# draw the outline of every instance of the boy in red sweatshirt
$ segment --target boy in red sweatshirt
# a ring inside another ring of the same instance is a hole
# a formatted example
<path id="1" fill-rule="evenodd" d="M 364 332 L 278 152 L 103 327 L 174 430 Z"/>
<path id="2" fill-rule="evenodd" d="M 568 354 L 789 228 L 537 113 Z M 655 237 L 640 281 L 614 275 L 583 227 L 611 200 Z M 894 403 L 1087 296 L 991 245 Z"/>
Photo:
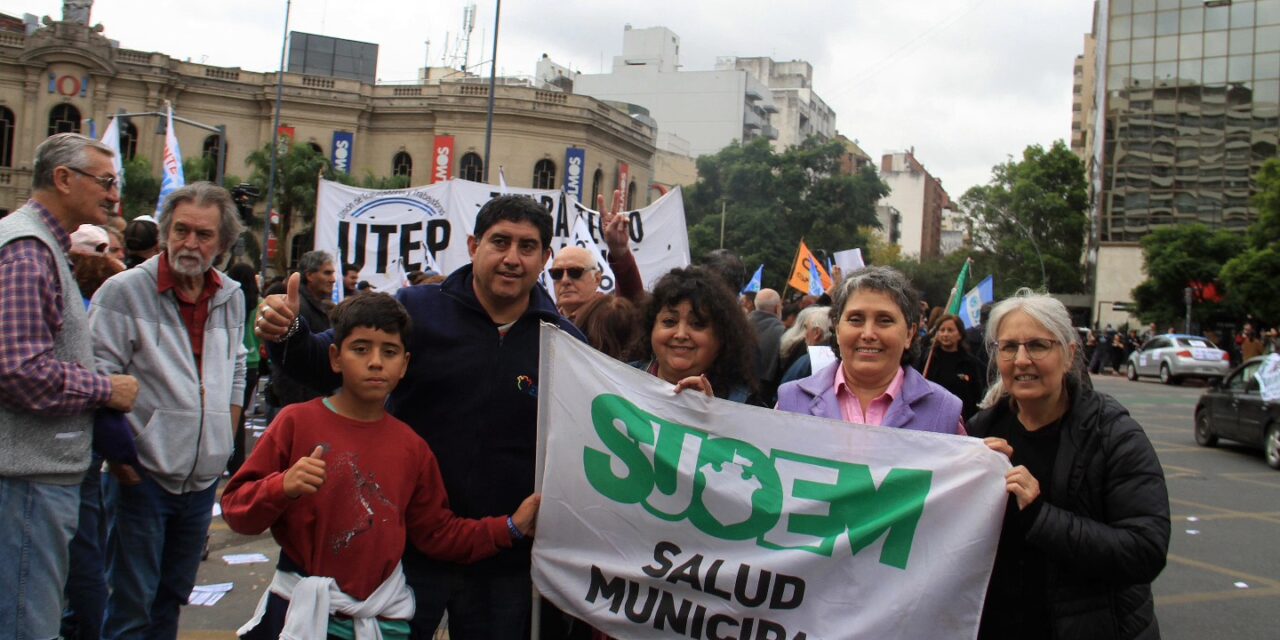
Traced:
<path id="1" fill-rule="evenodd" d="M 458 562 L 472 562 L 487 558 L 532 533 L 539 502 L 537 494 L 526 499 L 512 516 L 464 520 L 451 512 L 434 455 L 426 443 L 405 424 L 384 412 L 384 402 L 405 372 L 409 358 L 402 338 L 409 330 L 409 315 L 390 295 L 371 293 L 349 297 L 332 312 L 335 345 L 330 347 L 331 367 L 342 376 L 342 389 L 334 395 L 286 407 L 273 422 L 242 467 L 229 482 L 222 496 L 223 517 L 234 531 L 254 536 L 269 528 L 282 550 L 276 574 L 253 619 L 238 631 L 243 638 L 318 638 L 330 635 L 365 637 L 407 637 L 414 601 L 399 565 L 407 539 L 429 557 Z"/>

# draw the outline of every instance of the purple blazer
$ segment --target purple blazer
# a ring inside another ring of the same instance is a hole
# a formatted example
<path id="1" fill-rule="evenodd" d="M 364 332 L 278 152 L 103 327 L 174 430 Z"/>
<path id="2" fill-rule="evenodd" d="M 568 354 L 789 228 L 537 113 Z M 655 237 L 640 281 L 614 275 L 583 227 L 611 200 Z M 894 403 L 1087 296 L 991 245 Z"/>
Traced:
<path id="1" fill-rule="evenodd" d="M 940 433 L 956 434 L 960 423 L 962 408 L 962 401 L 939 385 L 927 380 L 912 367 L 905 366 L 901 396 L 894 399 L 887 412 L 882 426 Z M 779 388 L 777 408 L 780 410 L 839 420 L 844 420 L 834 389 L 835 374 L 842 362 L 838 361 L 808 377 L 784 384 Z"/>

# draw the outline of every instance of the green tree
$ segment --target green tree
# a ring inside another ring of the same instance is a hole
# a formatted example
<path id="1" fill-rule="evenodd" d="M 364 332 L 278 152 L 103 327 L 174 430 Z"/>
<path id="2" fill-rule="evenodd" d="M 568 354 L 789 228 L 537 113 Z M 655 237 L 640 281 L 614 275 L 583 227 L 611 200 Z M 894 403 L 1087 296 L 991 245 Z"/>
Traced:
<path id="1" fill-rule="evenodd" d="M 1132 291 L 1133 298 L 1138 307 L 1137 314 L 1144 323 L 1155 322 L 1160 326 L 1171 325 L 1179 326 L 1185 316 L 1184 289 L 1193 282 L 1210 283 L 1216 280 L 1225 263 L 1244 249 L 1245 241 L 1238 235 L 1224 230 L 1212 231 L 1204 225 L 1193 224 L 1159 228 L 1143 238 L 1141 242 L 1147 279 Z M 1193 304 L 1192 319 L 1203 326 L 1232 318 L 1236 310 L 1225 300 L 1221 302 L 1204 301 Z"/>
<path id="2" fill-rule="evenodd" d="M 684 193 L 691 252 L 695 262 L 708 252 L 720 246 L 723 204 L 724 247 L 738 254 L 751 272 L 762 262 L 765 266 L 765 286 L 783 291 L 801 238 L 818 255 L 866 245 L 865 228 L 879 228 L 874 206 L 889 190 L 870 167 L 855 175 L 845 175 L 840 168 L 841 146 L 836 142 L 825 143 L 812 139 L 777 154 L 765 139 L 757 139 L 744 145 L 736 142 L 716 153 L 698 158 L 699 182 Z"/>
<path id="3" fill-rule="evenodd" d="M 1223 264 L 1220 277 L 1225 287 L 1228 300 L 1236 306 L 1270 323 L 1280 322 L 1280 159 L 1272 158 L 1265 163 L 1254 178 L 1258 191 L 1252 201 L 1258 212 L 1258 217 L 1247 233 L 1247 250 Z"/>
<path id="4" fill-rule="evenodd" d="M 272 208 L 280 214 L 280 223 L 273 227 L 273 234 L 277 239 L 288 238 L 291 228 L 295 225 L 309 226 L 314 222 L 318 181 L 322 175 L 327 179 L 334 179 L 333 170 L 326 158 L 306 144 L 282 144 L 277 147 L 276 180 Z M 269 143 L 247 155 L 246 164 L 251 168 L 250 183 L 258 187 L 265 206 L 273 146 Z M 277 252 L 275 261 L 277 268 L 283 268 L 286 253 L 282 250 Z"/>
<path id="5" fill-rule="evenodd" d="M 160 181 L 152 172 L 151 166 L 147 158 L 139 155 L 131 159 L 123 162 L 122 166 L 125 179 L 121 195 L 125 220 L 131 220 L 140 215 L 150 215 L 155 213 L 161 185 Z"/>
<path id="6" fill-rule="evenodd" d="M 998 274 L 997 289 L 1005 293 L 1024 286 L 1060 293 L 1077 293 L 1085 290 L 1081 260 L 1088 223 L 1087 183 L 1082 162 L 1059 139 L 1047 151 L 1039 145 L 1031 145 L 1024 150 L 1021 161 L 1011 160 L 993 167 L 991 181 L 986 185 L 972 187 L 961 196 L 959 203 L 971 220 L 975 248 L 994 257 L 993 271 Z"/>

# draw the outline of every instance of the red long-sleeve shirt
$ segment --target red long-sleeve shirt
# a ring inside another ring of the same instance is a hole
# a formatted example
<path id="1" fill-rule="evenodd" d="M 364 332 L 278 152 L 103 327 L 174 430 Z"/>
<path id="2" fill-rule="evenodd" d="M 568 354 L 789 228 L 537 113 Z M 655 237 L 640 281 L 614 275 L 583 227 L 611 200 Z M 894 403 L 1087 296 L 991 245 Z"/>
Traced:
<path id="1" fill-rule="evenodd" d="M 426 443 L 405 424 L 389 415 L 375 422 L 360 422 L 337 415 L 317 399 L 285 408 L 267 430 L 246 462 L 228 484 L 222 496 L 223 518 L 237 532 L 253 536 L 269 528 L 282 549 L 310 575 L 333 577 L 342 591 L 357 599 L 366 599 L 391 573 L 403 554 L 406 536 L 429 557 L 464 563 L 485 559 L 512 545 L 505 517 L 490 517 L 477 520 L 458 517 L 450 510 L 435 457 Z M 283 492 L 284 473 L 300 458 L 311 454 L 317 445 L 326 445 L 326 480 L 317 493 L 290 500 Z"/>

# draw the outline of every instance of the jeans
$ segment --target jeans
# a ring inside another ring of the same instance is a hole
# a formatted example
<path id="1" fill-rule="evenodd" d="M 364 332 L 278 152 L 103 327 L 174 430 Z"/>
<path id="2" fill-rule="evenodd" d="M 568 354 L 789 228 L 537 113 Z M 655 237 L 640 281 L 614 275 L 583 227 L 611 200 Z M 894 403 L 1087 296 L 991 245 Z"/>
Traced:
<path id="1" fill-rule="evenodd" d="M 62 636 L 68 640 L 96 640 L 100 637 L 107 598 L 107 587 L 105 574 L 107 529 L 110 519 L 104 508 L 102 485 L 102 459 L 94 454 L 89 470 L 80 486 L 79 525 L 70 545 L 70 569 L 65 588 L 67 607 L 62 620 Z"/>
<path id="2" fill-rule="evenodd" d="M 79 486 L 40 483 L 9 477 L 0 477 L 0 595 L 0 632 L 16 639 L 45 639 L 58 637 L 63 604 L 63 586 L 67 578 L 69 562 L 69 545 L 77 527 Z"/>
<path id="3" fill-rule="evenodd" d="M 107 486 L 115 505 L 115 523 L 110 535 L 108 577 L 111 590 L 107 605 L 103 639 L 174 639 L 177 635 L 180 606 L 186 603 L 194 584 L 209 529 L 217 482 L 203 490 L 184 494 L 168 494 L 145 473 L 141 473 L 143 482 L 135 486 L 125 486 L 113 477 L 108 477 Z"/>
<path id="4" fill-rule="evenodd" d="M 532 581 L 528 570 L 494 574 L 478 572 L 467 567 L 423 560 L 415 549 L 409 552 L 418 556 L 417 562 L 409 561 L 404 566 L 407 584 L 414 590 L 417 609 L 411 624 L 413 638 L 424 640 L 432 638 L 444 612 L 448 610 L 448 627 L 450 640 L 516 640 L 530 637 L 532 594 Z"/>

